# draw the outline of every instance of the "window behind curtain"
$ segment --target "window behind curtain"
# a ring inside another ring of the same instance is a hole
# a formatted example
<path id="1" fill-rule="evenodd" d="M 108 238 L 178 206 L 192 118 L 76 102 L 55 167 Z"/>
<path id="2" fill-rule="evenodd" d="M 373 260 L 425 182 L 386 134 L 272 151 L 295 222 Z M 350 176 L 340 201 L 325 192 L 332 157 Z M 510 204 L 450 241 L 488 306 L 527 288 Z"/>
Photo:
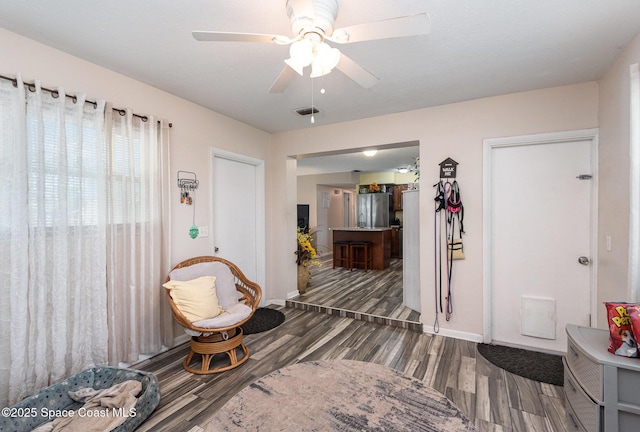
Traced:
<path id="1" fill-rule="evenodd" d="M 98 142 L 100 138 L 90 121 L 81 124 L 65 123 L 64 132 L 68 144 L 66 148 L 66 177 L 67 198 L 69 202 L 68 223 L 69 227 L 95 227 L 98 223 L 100 207 L 99 186 L 99 164 L 106 159 L 108 150 Z M 33 154 L 41 151 L 44 157 L 40 160 L 33 158 L 29 166 L 29 181 L 30 225 L 34 227 L 51 227 L 56 213 L 56 207 L 59 200 L 61 159 L 60 149 L 55 145 L 60 129 L 60 123 L 50 111 L 43 111 L 44 127 L 39 126 L 33 115 L 27 115 L 28 135 L 33 136 L 39 134 L 44 134 L 44 149 L 38 149 L 34 140 L 29 140 L 29 152 Z M 123 137 L 119 129 L 115 128 L 111 131 L 112 143 L 109 169 L 114 182 L 124 184 L 131 180 L 135 186 L 131 196 L 122 193 L 124 187 L 114 188 L 115 192 L 107 195 L 107 206 L 113 210 L 109 223 L 120 224 L 124 223 L 123 207 L 129 199 L 136 199 L 140 194 L 140 120 L 132 128 L 135 137 L 129 142 Z M 37 206 L 44 206 L 45 220 L 38 220 Z M 85 119 L 93 115 L 89 104 L 85 114 Z M 137 210 L 135 222 L 141 222 L 141 213 Z M 42 171 L 39 164 L 44 165 Z M 81 208 L 81 212 L 76 211 L 77 208 Z M 38 198 L 44 197 L 43 202 Z M 131 158 L 133 163 L 128 163 Z"/>
<path id="2" fill-rule="evenodd" d="M 98 213 L 98 186 L 99 160 L 104 160 L 104 146 L 98 143 L 99 138 L 92 118 L 95 114 L 90 103 L 84 111 L 82 124 L 66 122 L 61 126 L 59 118 L 55 115 L 55 111 L 45 110 L 36 113 L 31 110 L 27 110 L 27 135 L 33 137 L 43 134 L 44 148 L 39 148 L 37 141 L 33 139 L 28 140 L 28 152 L 32 155 L 42 152 L 42 158 L 31 157 L 28 168 L 30 217 L 29 222 L 32 227 L 52 227 L 54 215 L 58 214 L 57 203 L 59 199 L 60 181 L 66 181 L 68 208 L 68 226 L 73 227 L 97 225 Z M 57 145 L 57 138 L 63 127 L 67 143 L 66 148 L 62 149 Z M 44 220 L 38 220 L 39 206 L 44 206 Z M 63 167 L 66 171 L 65 180 L 61 180 L 60 171 Z M 37 115 L 43 115 L 42 124 L 38 120 Z M 67 156 L 62 155 L 63 150 Z M 66 162 L 61 161 L 66 157 Z M 40 197 L 45 198 L 41 202 Z"/>

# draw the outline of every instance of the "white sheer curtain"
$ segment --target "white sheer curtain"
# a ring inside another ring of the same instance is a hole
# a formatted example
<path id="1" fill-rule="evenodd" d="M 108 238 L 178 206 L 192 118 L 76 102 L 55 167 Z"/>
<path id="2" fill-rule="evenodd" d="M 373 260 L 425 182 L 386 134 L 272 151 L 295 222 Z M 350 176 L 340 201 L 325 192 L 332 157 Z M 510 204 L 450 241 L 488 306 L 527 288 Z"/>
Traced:
<path id="1" fill-rule="evenodd" d="M 122 117 L 103 101 L 85 103 L 84 96 L 66 97 L 62 87 L 53 93 L 42 89 L 39 82 L 24 85 L 18 75 L 16 84 L 0 78 L 0 406 L 10 405 L 39 389 L 88 367 L 135 361 L 140 353 L 156 353 L 161 347 L 162 282 L 170 263 L 168 239 L 168 126 L 149 116 L 146 122 L 126 110 Z"/>
<path id="2" fill-rule="evenodd" d="M 629 301 L 634 302 L 640 302 L 640 74 L 638 62 L 630 66 L 630 81 L 631 85 L 630 92 L 630 201 L 629 240 L 629 250 L 628 275 L 629 282 L 628 293 Z"/>
<path id="3" fill-rule="evenodd" d="M 166 161 L 168 150 L 168 125 L 151 116 L 144 120 L 134 115 L 130 110 L 114 111 L 108 107 L 106 115 L 110 152 L 109 159 L 110 173 L 108 183 L 108 194 L 109 199 L 107 249 L 108 260 L 107 269 L 109 312 L 109 358 L 111 363 L 136 361 L 140 354 L 158 352 L 161 348 L 161 304 L 163 300 L 161 286 L 168 271 L 168 237 L 162 234 L 169 231 L 166 225 L 167 192 Z"/>
<path id="4" fill-rule="evenodd" d="M 100 180 L 101 165 L 93 152 L 85 151 L 89 147 L 104 152 L 104 102 L 97 102 L 96 106 L 84 103 L 84 96 L 78 95 L 76 101 L 65 97 L 64 88 L 57 89 L 57 95 L 42 90 L 38 81 L 27 90 L 18 76 L 16 87 L 9 81 L 1 80 L 0 132 L 2 136 L 0 163 L 0 236 L 0 295 L 2 307 L 0 314 L 0 371 L 3 385 L 0 389 L 0 402 L 4 405 L 21 399 L 37 389 L 59 380 L 88 366 L 107 363 L 106 294 L 106 242 L 104 218 L 100 217 L 96 200 L 104 196 L 104 182 Z"/>

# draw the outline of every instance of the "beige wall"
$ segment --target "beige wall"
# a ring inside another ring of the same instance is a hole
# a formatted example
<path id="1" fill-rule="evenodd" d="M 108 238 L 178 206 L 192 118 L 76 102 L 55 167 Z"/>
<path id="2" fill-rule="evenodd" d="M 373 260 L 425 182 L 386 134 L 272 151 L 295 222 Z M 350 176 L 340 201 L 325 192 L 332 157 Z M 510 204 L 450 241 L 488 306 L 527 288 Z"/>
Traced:
<path id="1" fill-rule="evenodd" d="M 599 254 L 598 279 L 598 304 L 607 301 L 631 301 L 628 295 L 629 200 L 629 154 L 630 132 L 630 65 L 640 62 L 640 35 L 639 34 L 624 51 L 599 82 L 598 105 L 599 119 L 599 225 L 598 232 Z M 606 328 L 606 316 L 602 312 L 598 316 L 598 326 Z M 609 252 L 605 248 L 605 236 L 611 236 L 613 249 Z"/>
<path id="2" fill-rule="evenodd" d="M 316 229 L 319 225 L 317 217 L 319 207 L 317 203 L 317 185 L 348 187 L 350 189 L 355 189 L 355 185 L 357 185 L 359 180 L 358 174 L 347 172 L 339 173 L 297 176 L 297 204 L 310 204 L 310 227 Z"/>
<path id="3" fill-rule="evenodd" d="M 433 227 L 431 184 L 437 180 L 439 163 L 449 156 L 458 162 L 458 180 L 462 189 L 465 206 L 465 254 L 468 258 L 457 267 L 454 279 L 455 312 L 450 322 L 441 321 L 443 331 L 464 337 L 473 337 L 482 334 L 482 163 L 483 139 L 597 127 L 597 83 L 591 82 L 581 84 L 507 95 L 368 119 L 283 133 L 274 135 L 273 168 L 274 184 L 289 190 L 288 194 L 295 196 L 296 182 L 286 180 L 296 164 L 285 164 L 288 156 L 317 152 L 320 148 L 328 151 L 360 148 L 391 143 L 418 140 L 420 144 L 421 178 L 420 205 L 420 222 L 423 227 Z M 433 322 L 432 239 L 427 228 L 421 231 L 422 320 L 429 327 Z M 280 266 L 280 272 L 272 274 L 271 286 L 280 287 L 282 295 L 294 289 L 295 264 L 290 257 L 294 246 L 281 242 L 270 243 L 268 252 Z M 295 203 L 286 200 L 286 196 L 276 196 L 271 204 L 279 213 L 293 212 Z M 288 233 L 295 232 L 295 221 L 292 217 L 290 222 L 274 228 L 274 238 L 287 238 Z"/>

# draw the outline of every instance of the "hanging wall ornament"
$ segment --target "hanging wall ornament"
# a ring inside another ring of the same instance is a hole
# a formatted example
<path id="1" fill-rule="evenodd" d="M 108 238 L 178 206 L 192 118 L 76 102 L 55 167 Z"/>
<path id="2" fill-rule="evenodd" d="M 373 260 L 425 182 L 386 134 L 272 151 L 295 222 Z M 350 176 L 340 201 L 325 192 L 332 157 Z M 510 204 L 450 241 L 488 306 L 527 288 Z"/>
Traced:
<path id="1" fill-rule="evenodd" d="M 181 191 L 181 203 L 189 205 L 193 205 L 192 225 L 189 230 L 189 236 L 193 239 L 198 238 L 199 230 L 195 223 L 195 190 L 198 188 L 199 182 L 195 173 L 187 171 L 178 171 L 178 186 Z"/>
<path id="2" fill-rule="evenodd" d="M 189 231 L 189 234 L 192 239 L 194 239 L 198 237 L 199 231 L 198 227 L 194 224 L 195 225 L 192 225 Z"/>

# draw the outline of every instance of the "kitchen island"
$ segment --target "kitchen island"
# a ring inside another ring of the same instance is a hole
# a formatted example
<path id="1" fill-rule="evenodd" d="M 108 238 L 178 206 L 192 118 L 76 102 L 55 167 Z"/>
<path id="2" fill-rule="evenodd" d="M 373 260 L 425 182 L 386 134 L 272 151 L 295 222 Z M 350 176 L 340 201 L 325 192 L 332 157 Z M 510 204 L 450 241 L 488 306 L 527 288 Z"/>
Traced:
<path id="1" fill-rule="evenodd" d="M 392 228 L 388 227 L 376 228 L 341 227 L 339 228 L 333 228 L 333 241 L 368 241 L 372 243 L 371 249 L 372 259 L 371 268 L 375 270 L 382 270 L 389 267 L 391 255 L 391 238 Z"/>

